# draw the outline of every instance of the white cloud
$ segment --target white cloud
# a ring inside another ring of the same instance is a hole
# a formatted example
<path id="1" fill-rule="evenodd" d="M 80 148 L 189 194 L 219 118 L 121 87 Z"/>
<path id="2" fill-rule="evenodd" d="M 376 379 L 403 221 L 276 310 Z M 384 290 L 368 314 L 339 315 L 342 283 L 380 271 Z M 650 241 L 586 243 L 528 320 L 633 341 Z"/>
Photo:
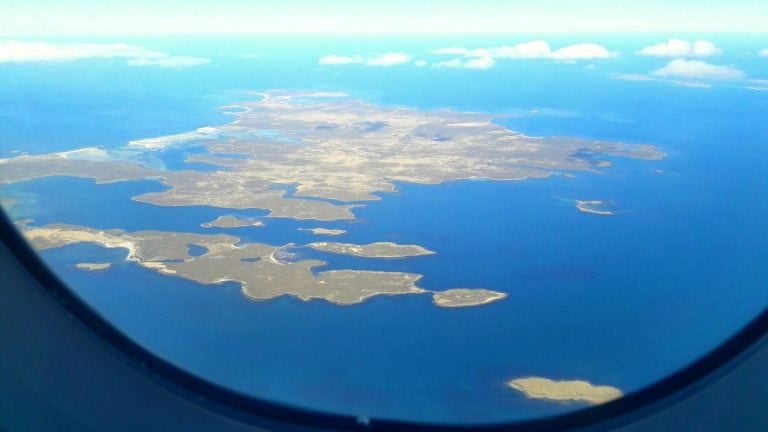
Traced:
<path id="1" fill-rule="evenodd" d="M 490 58 L 494 60 L 503 59 L 535 59 L 572 60 L 605 59 L 615 57 L 616 53 L 611 52 L 603 46 L 590 43 L 584 43 L 562 47 L 554 52 L 548 42 L 541 40 L 536 40 L 509 46 L 471 49 L 460 47 L 441 48 L 432 52 L 437 55 L 455 55 L 474 58 Z"/>
<path id="2" fill-rule="evenodd" d="M 386 67 L 408 63 L 410 62 L 412 57 L 406 53 L 400 52 L 394 52 L 383 54 L 369 59 L 364 63 L 368 66 L 379 67 Z"/>
<path id="3" fill-rule="evenodd" d="M 469 69 L 484 70 L 492 68 L 495 64 L 495 60 L 489 56 L 485 56 L 483 57 L 473 58 L 466 60 L 459 58 L 433 63 L 432 66 L 436 68 L 450 68 L 459 69 L 457 68 Z"/>
<path id="4" fill-rule="evenodd" d="M 630 81 L 644 81 L 667 82 L 687 87 L 704 88 L 709 88 L 712 86 L 704 82 L 688 80 L 684 80 L 664 78 L 647 74 L 615 74 L 614 77 L 618 79 Z"/>
<path id="5" fill-rule="evenodd" d="M 602 46 L 590 43 L 583 43 L 565 47 L 551 53 L 549 57 L 553 59 L 562 60 L 575 60 L 598 59 L 605 59 L 614 57 L 615 55 Z"/>
<path id="6" fill-rule="evenodd" d="M 195 66 L 209 63 L 210 61 L 205 58 L 185 56 L 169 56 L 171 57 L 148 58 L 139 58 L 130 60 L 128 64 L 132 66 L 155 66 L 167 68 L 182 68 Z"/>
<path id="7" fill-rule="evenodd" d="M 644 48 L 638 51 L 637 54 L 645 56 L 666 57 L 703 57 L 714 56 L 722 54 L 722 50 L 713 43 L 705 40 L 699 40 L 692 43 L 683 39 L 672 38 L 665 42 L 661 42 Z"/>
<path id="8" fill-rule="evenodd" d="M 748 81 L 748 85 L 747 88 L 751 90 L 762 91 L 768 91 L 768 80 L 762 79 L 754 79 Z"/>
<path id="9" fill-rule="evenodd" d="M 659 79 L 645 74 L 621 73 L 623 74 L 616 74 L 615 77 L 619 79 L 631 81 L 656 81 Z"/>
<path id="10" fill-rule="evenodd" d="M 546 41 L 540 40 L 537 40 L 509 46 L 503 46 L 490 49 L 491 55 L 497 58 L 521 59 L 546 58 L 551 54 L 551 47 Z"/>
<path id="11" fill-rule="evenodd" d="M 93 59 L 126 59 L 130 65 L 139 66 L 153 66 L 181 68 L 208 63 L 208 59 L 196 57 L 180 56 L 173 56 L 160 51 L 150 50 L 140 46 L 125 44 L 68 43 L 27 42 L 23 41 L 0 41 L 0 63 L 54 63 Z"/>
<path id="12" fill-rule="evenodd" d="M 431 51 L 435 54 L 440 55 L 453 55 L 466 56 L 470 56 L 471 50 L 461 47 L 448 47 L 446 48 L 442 48 Z"/>
<path id="13" fill-rule="evenodd" d="M 716 65 L 697 60 L 676 59 L 671 61 L 661 68 L 650 73 L 654 76 L 664 78 L 716 81 L 727 81 L 744 79 L 745 73 L 741 70 L 733 66 L 726 66 Z"/>
<path id="14" fill-rule="evenodd" d="M 378 55 L 365 57 L 358 55 L 349 56 L 335 55 L 327 55 L 319 59 L 318 63 L 321 65 L 330 65 L 335 66 L 353 64 L 359 64 L 374 67 L 387 67 L 409 63 L 412 59 L 411 55 L 401 52 L 391 52 Z"/>
<path id="15" fill-rule="evenodd" d="M 337 65 L 356 64 L 360 64 L 364 63 L 363 57 L 358 55 L 354 56 L 327 55 L 319 59 L 319 65 Z"/>
<path id="16" fill-rule="evenodd" d="M 455 57 L 447 60 L 433 62 L 432 66 L 438 68 L 460 68 L 486 70 L 494 67 L 497 61 L 501 59 L 548 59 L 571 62 L 576 60 L 605 59 L 615 57 L 618 53 L 612 52 L 600 45 L 589 43 L 583 43 L 564 47 L 554 51 L 545 40 L 534 40 L 513 45 L 487 48 L 446 47 L 433 50 L 431 53 L 438 56 L 450 56 Z M 417 67 L 423 67 L 430 63 L 423 59 L 414 61 L 411 55 L 404 52 L 391 52 L 382 54 L 365 56 L 361 55 L 339 55 L 333 54 L 324 56 L 319 59 L 318 64 L 325 66 L 334 66 L 356 64 L 374 67 L 386 67 L 405 64 L 412 64 Z"/>
<path id="17" fill-rule="evenodd" d="M 765 49 L 764 49 L 759 52 L 759 56 L 762 57 L 768 57 L 768 48 L 767 48 Z"/>
<path id="18" fill-rule="evenodd" d="M 692 50 L 692 55 L 696 57 L 701 57 L 716 56 L 722 54 L 722 50 L 713 43 L 709 41 L 699 40 L 694 43 Z"/>
<path id="19" fill-rule="evenodd" d="M 0 62 L 18 63 L 33 62 L 62 62 L 98 58 L 137 58 L 142 57 L 147 58 L 164 56 L 164 53 L 147 50 L 141 47 L 123 44 L 100 44 L 78 43 L 54 44 L 42 42 L 2 41 L 0 45 Z"/>
<path id="20" fill-rule="evenodd" d="M 439 62 L 433 63 L 433 67 L 440 68 L 461 68 L 464 66 L 465 62 L 458 58 L 453 59 Z"/>
<path id="21" fill-rule="evenodd" d="M 747 80 L 745 72 L 731 65 L 717 65 L 698 60 L 692 60 L 680 58 L 669 61 L 666 65 L 647 74 L 615 74 L 614 78 L 633 81 L 652 81 L 667 82 L 689 87 L 709 88 L 716 82 L 722 82 L 737 86 L 760 90 L 761 80 Z"/>
<path id="22" fill-rule="evenodd" d="M 464 65 L 465 68 L 474 69 L 482 69 L 480 70 L 488 69 L 494 66 L 495 62 L 493 58 L 489 56 L 483 56 L 485 57 L 480 57 L 467 61 Z"/>

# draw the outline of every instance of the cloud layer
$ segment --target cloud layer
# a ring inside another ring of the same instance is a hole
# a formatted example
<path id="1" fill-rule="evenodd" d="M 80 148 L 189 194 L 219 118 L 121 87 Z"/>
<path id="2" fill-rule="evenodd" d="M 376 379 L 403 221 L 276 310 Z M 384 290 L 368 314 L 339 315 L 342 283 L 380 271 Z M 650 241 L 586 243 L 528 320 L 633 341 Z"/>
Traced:
<path id="1" fill-rule="evenodd" d="M 617 54 L 612 52 L 600 45 L 589 43 L 584 43 L 567 46 L 553 51 L 548 42 L 541 40 L 535 40 L 514 45 L 485 48 L 478 48 L 472 49 L 461 47 L 450 47 L 433 50 L 433 54 L 441 56 L 459 56 L 455 58 L 434 63 L 433 67 L 444 68 L 488 69 L 494 66 L 498 60 L 507 59 L 546 59 L 570 62 L 579 60 L 602 59 L 614 58 Z"/>
<path id="2" fill-rule="evenodd" d="M 603 46 L 590 43 L 584 43 L 567 46 L 553 51 L 548 42 L 541 40 L 535 40 L 514 45 L 486 48 L 471 49 L 460 47 L 441 48 L 432 52 L 438 55 L 451 55 L 467 57 L 489 57 L 493 59 L 543 59 L 568 60 L 605 59 L 615 57 L 616 53 L 611 52 Z"/>
<path id="3" fill-rule="evenodd" d="M 666 65 L 647 74 L 618 74 L 613 76 L 619 79 L 635 81 L 662 81 L 690 87 L 708 88 L 715 82 L 727 83 L 755 90 L 763 90 L 761 80 L 748 80 L 745 72 L 731 65 L 717 65 L 698 60 L 680 58 L 669 61 Z"/>
<path id="4" fill-rule="evenodd" d="M 328 55 L 319 59 L 318 63 L 321 65 L 338 65 L 359 64 L 374 67 L 389 67 L 403 64 L 410 63 L 412 59 L 411 55 L 401 52 L 391 52 L 372 56 L 364 57 L 360 55 L 347 56 L 337 55 Z"/>
<path id="5" fill-rule="evenodd" d="M 14 41 L 0 41 L 0 63 L 56 63 L 95 59 L 126 59 L 131 66 L 149 66 L 175 68 L 189 67 L 209 63 L 208 59 L 198 57 L 182 56 L 174 56 L 160 51 L 150 50 L 140 46 L 125 44 L 66 43 L 57 43 Z"/>
<path id="6" fill-rule="evenodd" d="M 703 61 L 697 60 L 676 59 L 671 61 L 661 68 L 650 73 L 654 76 L 665 78 L 687 79 L 711 81 L 728 81 L 745 79 L 746 74 L 733 66 L 724 66 L 711 64 Z"/>
<path id="7" fill-rule="evenodd" d="M 768 57 L 768 48 L 761 50 L 759 54 L 760 57 Z"/>
<path id="8" fill-rule="evenodd" d="M 432 66 L 436 68 L 454 68 L 477 69 L 483 70 L 492 68 L 495 64 L 495 60 L 489 56 L 484 56 L 465 60 L 458 58 L 433 63 Z"/>
<path id="9" fill-rule="evenodd" d="M 638 51 L 637 54 L 645 56 L 664 57 L 705 57 L 714 56 L 722 54 L 722 50 L 713 43 L 705 40 L 698 40 L 693 43 L 689 41 L 673 38 L 665 42 L 661 42 L 644 48 Z"/>
<path id="10" fill-rule="evenodd" d="M 326 66 L 335 66 L 355 64 L 376 67 L 385 67 L 411 63 L 419 68 L 430 64 L 436 68 L 458 68 L 483 70 L 493 68 L 500 59 L 546 59 L 570 62 L 579 60 L 606 59 L 615 57 L 617 53 L 612 52 L 600 45 L 589 43 L 584 43 L 572 45 L 553 50 L 547 41 L 535 40 L 514 45 L 484 48 L 449 47 L 441 48 L 431 51 L 432 55 L 442 57 L 452 56 L 453 58 L 429 61 L 422 59 L 414 60 L 413 56 L 403 52 L 393 52 L 371 56 L 355 55 L 341 55 L 333 54 L 324 56 L 319 59 L 318 64 Z"/>

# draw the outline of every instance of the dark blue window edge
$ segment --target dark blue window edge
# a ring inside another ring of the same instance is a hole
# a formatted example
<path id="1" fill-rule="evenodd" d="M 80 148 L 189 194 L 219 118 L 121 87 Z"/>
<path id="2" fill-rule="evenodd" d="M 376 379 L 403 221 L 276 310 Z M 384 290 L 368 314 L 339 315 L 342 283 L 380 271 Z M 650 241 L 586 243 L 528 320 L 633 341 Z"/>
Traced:
<path id="1" fill-rule="evenodd" d="M 346 431 L 444 431 L 448 430 L 481 431 L 554 431 L 579 429 L 606 430 L 623 426 L 650 416 L 688 397 L 737 366 L 768 335 L 768 310 L 765 310 L 726 341 L 688 366 L 645 388 L 608 403 L 556 416 L 510 423 L 462 425 L 414 423 L 330 414 L 293 407 L 245 395 L 213 383 L 186 371 L 155 355 L 122 333 L 76 295 L 51 271 L 15 227 L 4 211 L 0 208 L 0 240 L 11 250 L 33 280 L 100 341 L 102 345 L 118 354 L 117 358 L 142 372 L 164 388 L 185 399 L 225 417 L 257 427 L 278 430 L 294 427 Z"/>

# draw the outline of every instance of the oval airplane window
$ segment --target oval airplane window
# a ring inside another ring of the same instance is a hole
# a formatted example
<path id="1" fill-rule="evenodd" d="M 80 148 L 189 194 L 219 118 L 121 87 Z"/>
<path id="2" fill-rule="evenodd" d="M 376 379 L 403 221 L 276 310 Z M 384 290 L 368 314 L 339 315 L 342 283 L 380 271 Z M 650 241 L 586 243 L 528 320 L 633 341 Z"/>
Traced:
<path id="1" fill-rule="evenodd" d="M 9 34 L 0 41 L 0 188 L 3 209 L 51 269 L 84 301 L 117 329 L 158 356 L 209 381 L 253 397 L 295 407 L 367 418 L 443 424 L 487 424 L 539 419 L 613 401 L 644 388 L 691 364 L 734 334 L 768 306 L 767 125 L 760 116 L 768 110 L 768 38 L 718 29 L 688 37 L 687 28 L 640 34 L 626 11 L 627 33 L 591 20 L 597 31 L 536 32 L 507 5 L 497 13 L 524 30 L 510 31 L 483 1 L 487 33 L 459 19 L 468 9 L 449 6 L 446 28 L 426 20 L 423 33 L 408 16 L 398 21 L 389 6 L 349 12 L 350 27 L 338 27 L 337 9 L 310 7 L 296 16 L 248 7 L 242 12 L 266 28 L 250 35 L 234 8 L 218 16 L 238 31 L 213 26 L 190 38 L 182 27 L 160 36 L 129 14 L 122 34 L 84 25 L 91 35 Z M 542 10 L 520 6 L 522 14 L 544 17 Z M 432 13 L 414 6 L 413 17 Z M 378 28 L 374 11 L 387 17 Z M 30 16 L 34 2 L 18 16 Z M 552 23 L 569 23 L 557 14 Z M 160 6 L 159 17 L 173 12 Z M 100 16 L 118 12 L 105 7 Z"/>

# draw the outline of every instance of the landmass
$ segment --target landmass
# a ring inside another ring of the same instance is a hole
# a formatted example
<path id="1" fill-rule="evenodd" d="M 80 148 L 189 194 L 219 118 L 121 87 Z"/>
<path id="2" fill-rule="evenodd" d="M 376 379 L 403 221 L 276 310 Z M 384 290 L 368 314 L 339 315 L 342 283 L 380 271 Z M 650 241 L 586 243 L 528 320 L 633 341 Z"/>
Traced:
<path id="1" fill-rule="evenodd" d="M 340 229 L 314 228 L 298 228 L 299 231 L 309 231 L 316 235 L 321 235 L 336 236 L 344 234 L 348 231 Z"/>
<path id="2" fill-rule="evenodd" d="M 398 182 L 432 185 L 464 179 L 487 179 L 515 181 L 611 168 L 605 156 L 655 160 L 666 155 L 653 145 L 556 137 L 529 137 L 494 123 L 491 115 L 444 110 L 429 111 L 371 104 L 337 93 L 271 91 L 254 94 L 259 100 L 242 102 L 225 107 L 233 122 L 166 136 L 135 140 L 118 149 L 87 147 L 64 152 L 0 158 L 0 185 L 53 176 L 92 178 L 97 183 L 148 180 L 159 182 L 165 189 L 131 197 L 136 201 L 162 206 L 207 206 L 225 209 L 261 209 L 268 212 L 267 217 L 300 220 L 331 221 L 356 219 L 355 209 L 396 190 Z M 347 270 L 320 271 L 326 262 L 299 258 L 289 250 L 294 246 L 245 243 L 233 236 L 154 231 L 129 232 L 60 225 L 33 227 L 28 224 L 19 225 L 36 247 L 44 249 L 83 241 L 128 249 L 128 259 L 157 272 L 209 284 L 233 281 L 241 284 L 244 295 L 259 300 L 290 294 L 304 300 L 318 298 L 341 304 L 356 304 L 376 295 L 432 293 L 434 304 L 443 307 L 475 306 L 502 299 L 506 294 L 487 290 L 459 288 L 435 293 L 416 286 L 422 275 L 400 272 Z M 320 242 L 306 246 L 321 251 L 364 257 L 395 259 L 435 253 L 420 246 L 378 242 L 366 245 Z M 205 152 L 188 155 L 184 161 L 215 165 L 221 170 L 167 170 L 162 165 L 161 151 L 190 143 L 203 148 Z M 258 226 L 258 222 L 224 215 L 202 227 Z M 582 201 L 579 210 L 604 215 L 607 211 L 594 208 L 596 201 Z M 344 231 L 312 228 L 313 234 L 336 235 Z M 202 247 L 204 252 L 190 256 L 190 244 Z"/>
<path id="3" fill-rule="evenodd" d="M 609 210 L 606 210 L 603 208 L 609 204 L 604 201 L 598 200 L 576 200 L 577 205 L 576 206 L 579 211 L 586 213 L 607 216 L 613 215 L 616 213 Z"/>
<path id="4" fill-rule="evenodd" d="M 111 263 L 76 263 L 75 268 L 83 270 L 92 271 L 100 271 L 108 269 L 111 267 Z"/>
<path id="5" fill-rule="evenodd" d="M 246 218 L 242 218 L 230 215 L 225 215 L 219 217 L 213 221 L 201 224 L 201 227 L 206 228 L 218 227 L 223 228 L 234 228 L 251 226 L 252 227 L 260 227 L 265 225 L 261 220 L 255 220 Z"/>
<path id="6" fill-rule="evenodd" d="M 599 155 L 655 160 L 665 156 L 655 146 L 557 137 L 528 137 L 492 122 L 493 116 L 447 110 L 427 111 L 370 104 L 340 94 L 272 91 L 258 94 L 261 100 L 234 104 L 242 111 L 229 113 L 237 118 L 232 123 L 169 136 L 133 141 L 123 148 L 112 151 L 92 148 L 41 155 L 26 155 L 1 159 L 0 184 L 57 175 L 93 178 L 99 183 L 155 178 L 168 189 L 136 196 L 133 200 L 165 206 L 208 206 L 238 209 L 266 209 L 272 217 L 327 221 L 355 219 L 353 209 L 363 202 L 380 199 L 378 193 L 395 191 L 398 182 L 434 184 L 463 179 L 521 180 L 546 177 L 564 172 L 589 171 L 603 165 Z M 218 171 L 169 171 L 142 164 L 148 154 L 193 141 L 208 153 L 190 155 L 185 160 L 222 166 Z M 296 185 L 291 193 L 274 185 Z"/>
<path id="7" fill-rule="evenodd" d="M 561 403 L 578 402 L 594 405 L 605 403 L 623 396 L 623 393 L 618 389 L 614 387 L 602 385 L 597 386 L 582 380 L 565 380 L 559 381 L 538 377 L 528 377 L 509 380 L 506 384 L 511 388 L 521 392 L 527 397 L 533 399 L 538 399 Z"/>
<path id="8" fill-rule="evenodd" d="M 319 260 L 301 260 L 295 261 L 280 259 L 283 248 L 259 243 L 242 243 L 240 238 L 223 234 L 214 235 L 156 231 L 127 232 L 119 229 L 101 230 L 80 226 L 54 224 L 41 227 L 24 227 L 23 234 L 38 251 L 84 242 L 99 244 L 108 248 L 124 248 L 128 251 L 126 259 L 159 273 L 188 279 L 204 284 L 218 284 L 229 281 L 240 283 L 243 294 L 252 299 L 266 300 L 285 295 L 292 295 L 302 300 L 323 299 L 336 304 L 347 305 L 360 303 L 376 295 L 431 294 L 452 296 L 451 291 L 441 292 L 426 290 L 416 284 L 423 275 L 401 272 L 346 270 L 315 271 L 327 263 Z M 503 294 L 479 289 L 474 302 L 466 301 L 461 306 L 479 305 L 493 300 L 482 301 L 483 297 L 503 298 Z M 196 245 L 206 249 L 204 253 L 194 256 L 189 253 L 189 245 Z"/>
<path id="9" fill-rule="evenodd" d="M 338 254 L 342 254 L 370 258 L 399 258 L 433 254 L 436 253 L 418 245 L 404 245 L 388 242 L 379 242 L 362 245 L 344 243 L 326 242 L 317 242 L 306 245 L 313 249 Z"/>
<path id="10" fill-rule="evenodd" d="M 464 307 L 481 305 L 497 301 L 507 297 L 506 293 L 497 292 L 484 289 L 477 289 L 457 288 L 444 291 L 434 292 L 433 297 L 433 301 L 436 305 L 447 308 L 456 307 Z"/>

